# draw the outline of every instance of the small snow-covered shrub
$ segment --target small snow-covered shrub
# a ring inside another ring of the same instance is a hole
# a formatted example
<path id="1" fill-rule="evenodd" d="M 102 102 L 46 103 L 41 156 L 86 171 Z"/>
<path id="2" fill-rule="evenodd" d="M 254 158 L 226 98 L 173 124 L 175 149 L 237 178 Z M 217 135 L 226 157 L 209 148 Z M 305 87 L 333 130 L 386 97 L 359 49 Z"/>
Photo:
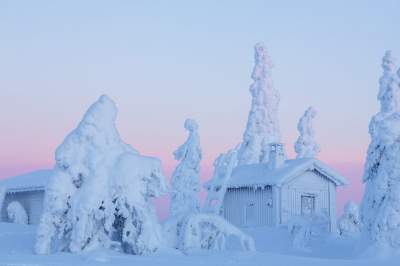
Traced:
<path id="1" fill-rule="evenodd" d="M 219 216 L 212 214 L 192 214 L 187 217 L 182 228 L 183 231 L 181 235 L 180 244 L 180 248 L 183 252 L 188 253 L 198 250 L 219 250 L 217 251 L 225 250 L 226 239 L 230 236 L 234 236 L 238 238 L 244 251 L 255 251 L 255 247 L 254 240 L 249 236 Z"/>
<path id="2" fill-rule="evenodd" d="M 292 244 L 295 249 L 303 250 L 304 251 L 308 251 L 307 246 L 311 237 L 312 231 L 311 226 L 312 228 L 311 218 L 309 217 L 297 216 L 292 217 L 292 218 L 288 224 L 288 229 L 290 233 L 292 236 Z"/>
<path id="3" fill-rule="evenodd" d="M 360 217 L 358 205 L 351 201 L 350 201 L 345 206 L 343 215 L 339 218 L 338 222 L 338 226 L 339 234 L 342 236 L 354 236 L 358 235 L 361 231 L 361 219 Z"/>
<path id="4" fill-rule="evenodd" d="M 28 224 L 28 216 L 26 211 L 24 207 L 17 201 L 12 201 L 12 202 L 8 204 L 7 209 L 8 220 L 13 223 L 20 224 Z"/>
<path id="5" fill-rule="evenodd" d="M 308 246 L 310 241 L 312 237 L 320 237 L 329 232 L 329 220 L 325 212 L 320 214 L 316 214 L 307 216 L 293 216 L 288 223 L 288 229 L 292 236 L 293 240 L 292 244 L 294 248 L 300 250 L 305 251 L 309 251 Z"/>

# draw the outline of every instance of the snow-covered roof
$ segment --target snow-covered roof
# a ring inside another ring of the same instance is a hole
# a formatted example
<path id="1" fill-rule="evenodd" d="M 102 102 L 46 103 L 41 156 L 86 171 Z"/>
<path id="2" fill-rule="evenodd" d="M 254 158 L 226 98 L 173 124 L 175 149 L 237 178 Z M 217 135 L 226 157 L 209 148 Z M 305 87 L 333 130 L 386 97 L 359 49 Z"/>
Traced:
<path id="1" fill-rule="evenodd" d="M 52 174 L 53 170 L 43 169 L 45 170 L 39 170 L 32 172 L 16 176 L 3 179 L 0 179 L 0 187 L 5 188 L 7 192 L 15 192 L 28 191 L 43 190 L 49 181 Z"/>
<path id="2" fill-rule="evenodd" d="M 294 177 L 308 170 L 316 170 L 325 176 L 334 183 L 339 186 L 348 184 L 348 180 L 340 174 L 317 159 L 311 158 L 300 158 L 302 159 L 286 160 L 285 162 L 281 167 L 273 169 L 269 168 L 268 164 L 257 164 L 243 165 L 236 167 L 233 171 L 228 187 L 241 187 L 263 185 L 276 185 L 280 186 Z"/>

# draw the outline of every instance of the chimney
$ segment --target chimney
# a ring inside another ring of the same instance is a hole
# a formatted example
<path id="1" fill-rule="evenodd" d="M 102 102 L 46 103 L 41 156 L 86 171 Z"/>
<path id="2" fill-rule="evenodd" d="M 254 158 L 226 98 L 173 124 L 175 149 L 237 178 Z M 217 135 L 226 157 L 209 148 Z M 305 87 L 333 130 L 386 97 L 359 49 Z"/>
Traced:
<path id="1" fill-rule="evenodd" d="M 282 143 L 270 143 L 270 147 L 269 158 L 268 164 L 270 169 L 275 169 L 280 167 L 284 164 L 285 160 L 284 144 Z"/>

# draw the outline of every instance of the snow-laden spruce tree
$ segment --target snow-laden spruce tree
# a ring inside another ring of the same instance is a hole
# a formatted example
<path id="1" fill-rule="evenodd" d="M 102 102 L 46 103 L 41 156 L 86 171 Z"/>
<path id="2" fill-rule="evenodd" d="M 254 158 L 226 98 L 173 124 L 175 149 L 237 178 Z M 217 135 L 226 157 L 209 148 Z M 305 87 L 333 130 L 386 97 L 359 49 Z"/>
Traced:
<path id="1" fill-rule="evenodd" d="M 28 215 L 24 207 L 17 201 L 13 201 L 9 203 L 7 207 L 7 213 L 8 219 L 11 223 L 22 224 L 28 224 Z"/>
<path id="2" fill-rule="evenodd" d="M 280 142 L 280 133 L 278 115 L 278 109 L 280 98 L 278 91 L 274 88 L 271 75 L 272 64 L 266 48 L 263 44 L 259 43 L 255 45 L 255 65 L 251 77 L 253 81 L 250 88 L 252 98 L 251 107 L 248 117 L 246 129 L 243 136 L 243 140 L 239 152 L 239 165 L 266 162 L 268 161 L 269 153 L 269 144 L 272 142 Z"/>
<path id="3" fill-rule="evenodd" d="M 142 156 L 130 146 L 124 143 L 121 139 L 115 125 L 117 110 L 115 103 L 108 97 L 104 95 L 90 107 L 77 127 L 68 135 L 57 149 L 55 155 L 56 162 L 53 175 L 46 191 L 43 214 L 39 225 L 35 250 L 39 254 L 46 254 L 56 251 L 64 251 L 77 252 L 102 247 L 107 248 L 111 246 L 118 247 L 126 253 L 139 254 L 155 251 L 163 242 L 161 232 L 152 206 L 149 201 L 153 197 L 157 196 L 166 191 L 166 182 L 161 170 L 161 164 L 158 159 Z"/>
<path id="4" fill-rule="evenodd" d="M 294 147 L 297 154 L 297 158 L 314 158 L 320 152 L 320 148 L 315 139 L 315 134 L 313 126 L 312 121 L 316 115 L 316 111 L 313 107 L 309 107 L 304 114 L 300 119 L 298 123 L 297 128 L 300 134 L 296 142 Z"/>
<path id="5" fill-rule="evenodd" d="M 400 248 L 400 95 L 399 78 L 395 72 L 395 61 L 390 51 L 387 51 L 382 61 L 383 74 L 379 81 L 380 87 L 378 97 L 381 105 L 380 112 L 375 115 L 371 120 L 369 128 L 369 132 L 371 136 L 371 141 L 368 150 L 363 180 L 365 184 L 365 192 L 361 207 L 361 211 L 362 221 L 367 232 L 373 241 L 374 241 L 381 247 L 385 247 Z"/>
<path id="6" fill-rule="evenodd" d="M 192 212 L 198 212 L 200 209 L 199 197 L 200 187 L 200 162 L 202 158 L 202 154 L 200 144 L 198 130 L 198 124 L 192 119 L 185 119 L 184 128 L 188 131 L 189 135 L 185 143 L 178 148 L 174 153 L 175 159 L 180 161 L 172 176 L 172 186 L 171 209 L 171 216 L 175 217 L 185 215 Z"/>
<path id="7" fill-rule="evenodd" d="M 186 119 L 184 123 L 184 127 L 189 133 L 187 140 L 173 153 L 175 159 L 180 161 L 172 175 L 172 181 L 171 204 L 169 219 L 164 223 L 164 231 L 171 246 L 177 247 L 182 225 L 187 215 L 194 213 L 198 213 L 200 209 L 199 195 L 200 189 L 200 163 L 202 156 L 198 131 L 198 125 L 194 119 Z"/>
<path id="8" fill-rule="evenodd" d="M 242 248 L 247 251 L 255 251 L 253 239 L 226 221 L 217 214 L 209 213 L 200 210 L 199 198 L 200 184 L 200 180 L 199 171 L 201 158 L 202 158 L 198 132 L 197 133 L 198 125 L 193 119 L 186 119 L 184 126 L 189 132 L 188 140 L 173 153 L 177 160 L 181 160 L 174 172 L 172 178 L 171 205 L 170 214 L 163 227 L 165 237 L 169 246 L 173 247 L 180 250 L 185 253 L 189 253 L 196 250 L 224 250 L 226 240 L 230 235 L 238 238 L 242 244 Z M 236 163 L 236 149 L 228 157 L 232 159 L 231 163 Z M 222 167 L 222 161 L 228 161 L 226 156 L 218 162 L 218 167 Z M 228 167 L 224 164 L 224 168 Z"/>
<path id="9" fill-rule="evenodd" d="M 344 212 L 338 221 L 338 226 L 339 234 L 342 236 L 346 236 L 353 237 L 358 235 L 361 231 L 361 225 L 362 227 L 361 219 L 359 211 L 359 208 L 357 204 L 351 201 L 350 201 L 345 205 Z"/>

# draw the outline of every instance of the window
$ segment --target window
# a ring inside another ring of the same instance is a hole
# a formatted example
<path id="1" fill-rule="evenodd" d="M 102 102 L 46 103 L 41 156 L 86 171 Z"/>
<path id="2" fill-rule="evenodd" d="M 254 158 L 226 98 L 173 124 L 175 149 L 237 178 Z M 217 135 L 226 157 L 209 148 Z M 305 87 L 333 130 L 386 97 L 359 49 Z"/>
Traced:
<path id="1" fill-rule="evenodd" d="M 302 195 L 301 198 L 301 215 L 306 215 L 304 216 L 313 215 L 315 211 L 315 196 L 313 195 Z"/>

